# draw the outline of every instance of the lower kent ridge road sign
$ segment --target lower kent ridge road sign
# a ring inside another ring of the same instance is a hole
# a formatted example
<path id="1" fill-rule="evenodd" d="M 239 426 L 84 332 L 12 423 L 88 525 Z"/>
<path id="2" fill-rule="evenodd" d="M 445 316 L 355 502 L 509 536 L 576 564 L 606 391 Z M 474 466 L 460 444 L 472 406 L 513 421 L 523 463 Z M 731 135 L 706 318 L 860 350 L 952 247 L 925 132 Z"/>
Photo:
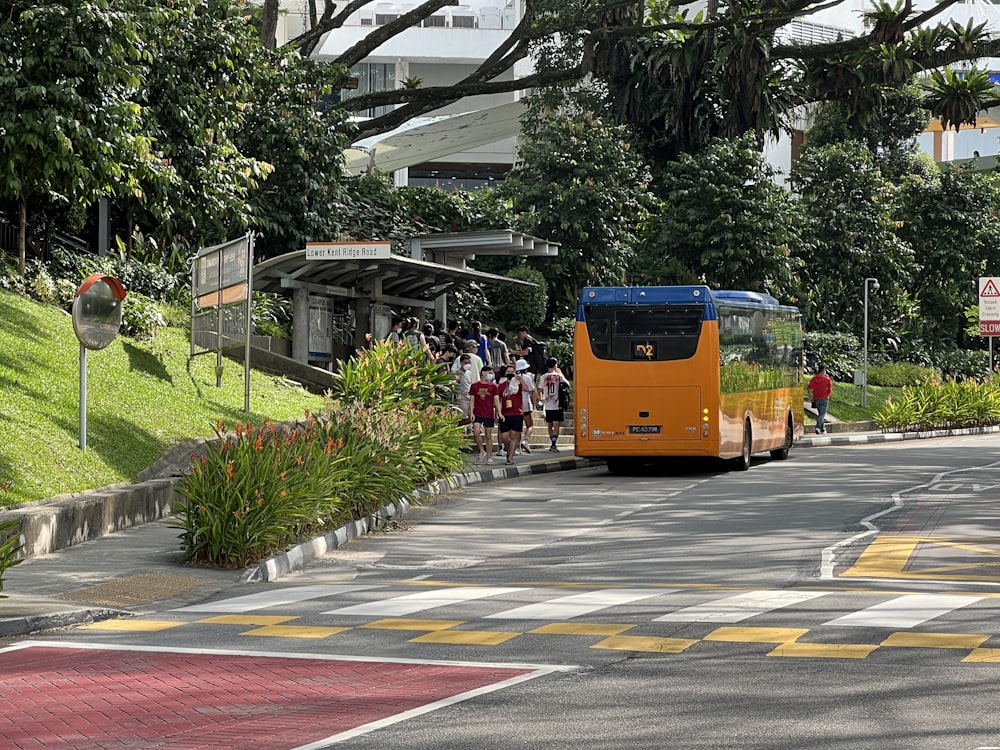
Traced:
<path id="1" fill-rule="evenodd" d="M 1000 277 L 979 277 L 979 332 L 981 336 L 1000 336 Z"/>

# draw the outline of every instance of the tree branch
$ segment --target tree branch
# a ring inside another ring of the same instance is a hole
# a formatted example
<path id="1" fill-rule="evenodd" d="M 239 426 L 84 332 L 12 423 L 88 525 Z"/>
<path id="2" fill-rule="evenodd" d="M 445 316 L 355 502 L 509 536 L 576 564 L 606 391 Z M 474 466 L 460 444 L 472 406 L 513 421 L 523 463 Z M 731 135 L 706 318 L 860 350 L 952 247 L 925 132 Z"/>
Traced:
<path id="1" fill-rule="evenodd" d="M 571 69 L 548 71 L 509 81 L 472 82 L 422 89 L 402 89 L 390 92 L 380 92 L 362 97 L 351 98 L 340 104 L 343 108 L 354 111 L 372 106 L 389 103 L 387 94 L 404 94 L 403 99 L 407 104 L 384 115 L 358 124 L 359 130 L 354 137 L 358 140 L 389 131 L 416 117 L 469 96 L 486 94 L 507 93 L 523 89 L 561 83 L 581 78 L 584 74 L 582 65 Z M 366 106 L 360 107 L 354 105 L 364 99 Z"/>
<path id="2" fill-rule="evenodd" d="M 395 20 L 376 29 L 355 45 L 336 58 L 335 62 L 344 65 L 349 68 L 364 59 L 373 51 L 390 39 L 417 24 L 441 8 L 447 6 L 458 6 L 458 0 L 428 0 L 426 2 Z"/>

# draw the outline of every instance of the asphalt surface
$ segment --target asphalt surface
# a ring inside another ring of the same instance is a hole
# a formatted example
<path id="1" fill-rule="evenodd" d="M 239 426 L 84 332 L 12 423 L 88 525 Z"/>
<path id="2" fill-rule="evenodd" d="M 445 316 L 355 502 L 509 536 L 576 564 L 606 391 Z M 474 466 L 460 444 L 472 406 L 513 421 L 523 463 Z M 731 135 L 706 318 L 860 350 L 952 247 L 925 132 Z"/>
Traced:
<path id="1" fill-rule="evenodd" d="M 6 570 L 0 608 L 0 637 L 12 637 L 99 620 L 189 605 L 260 575 L 258 567 L 248 571 L 195 567 L 183 563 L 177 531 L 162 522 L 154 522 L 27 560 Z M 508 480 L 532 474 L 569 470 L 591 465 L 589 461 L 574 458 L 568 449 L 559 454 L 537 453 L 517 456 L 516 466 L 479 466 L 459 479 L 465 485 Z M 986 430 L 946 431 L 907 434 L 868 432 L 809 435 L 796 443 L 795 449 L 870 444 L 998 431 L 990 427 Z M 929 513 L 907 519 L 911 528 L 918 524 L 922 534 L 948 536 L 963 529 L 969 517 L 962 503 L 950 503 Z M 1000 505 L 991 503 L 975 510 L 979 529 L 987 528 L 992 536 L 1000 537 Z M 280 557 L 279 569 L 283 574 L 309 563 L 311 559 L 307 551 L 293 550 Z"/>

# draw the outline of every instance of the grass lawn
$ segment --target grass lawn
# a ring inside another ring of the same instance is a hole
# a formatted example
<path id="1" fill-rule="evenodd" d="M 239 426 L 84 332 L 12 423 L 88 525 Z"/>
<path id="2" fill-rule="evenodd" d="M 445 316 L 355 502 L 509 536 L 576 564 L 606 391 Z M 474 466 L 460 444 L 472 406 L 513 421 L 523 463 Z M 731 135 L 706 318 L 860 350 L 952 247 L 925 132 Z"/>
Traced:
<path id="1" fill-rule="evenodd" d="M 255 371 L 251 375 L 251 414 L 244 413 L 243 365 L 225 359 L 221 388 L 216 388 L 215 355 L 209 354 L 190 359 L 187 331 L 174 328 L 162 329 L 152 341 L 138 342 L 121 337 L 104 350 L 88 352 L 88 450 L 79 450 L 80 394 L 79 346 L 69 314 L 0 289 L 0 424 L 4 428 L 0 448 L 0 507 L 40 500 L 62 493 L 77 492 L 131 479 L 161 457 L 168 448 L 186 439 L 211 435 L 217 419 L 230 426 L 239 420 L 258 423 L 266 416 L 275 421 L 302 417 L 306 409 L 318 410 L 322 399 L 270 375 Z"/>
<path id="2" fill-rule="evenodd" d="M 844 422 L 867 421 L 872 419 L 888 398 L 897 396 L 902 392 L 901 388 L 870 385 L 868 391 L 867 408 L 861 408 L 861 388 L 850 383 L 835 382 L 827 414 Z M 806 423 L 815 424 L 815 418 L 807 414 Z M 809 391 L 804 391 L 806 399 Z"/>

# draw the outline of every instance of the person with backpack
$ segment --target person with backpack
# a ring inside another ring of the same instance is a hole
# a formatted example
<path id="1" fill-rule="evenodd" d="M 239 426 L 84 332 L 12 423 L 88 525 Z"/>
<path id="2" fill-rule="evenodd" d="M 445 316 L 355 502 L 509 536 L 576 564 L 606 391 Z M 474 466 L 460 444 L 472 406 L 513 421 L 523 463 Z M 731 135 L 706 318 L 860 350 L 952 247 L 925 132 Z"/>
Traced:
<path id="1" fill-rule="evenodd" d="M 430 357 L 429 348 L 424 335 L 421 330 L 419 320 L 414 317 L 410 317 L 407 323 L 407 327 L 403 333 L 403 341 L 416 351 L 423 353 L 425 357 Z"/>
<path id="2" fill-rule="evenodd" d="M 523 359 L 527 362 L 532 373 L 538 375 L 546 373 L 545 363 L 546 359 L 544 345 L 530 336 L 526 327 L 522 325 L 516 329 L 517 341 L 510 346 L 510 352 L 513 356 Z"/>
<path id="3" fill-rule="evenodd" d="M 539 380 L 538 389 L 544 402 L 544 413 L 550 441 L 549 452 L 559 452 L 557 442 L 561 425 L 564 420 L 564 410 L 569 407 L 568 400 L 570 384 L 561 371 L 556 358 L 551 357 L 546 360 L 547 372 Z"/>

